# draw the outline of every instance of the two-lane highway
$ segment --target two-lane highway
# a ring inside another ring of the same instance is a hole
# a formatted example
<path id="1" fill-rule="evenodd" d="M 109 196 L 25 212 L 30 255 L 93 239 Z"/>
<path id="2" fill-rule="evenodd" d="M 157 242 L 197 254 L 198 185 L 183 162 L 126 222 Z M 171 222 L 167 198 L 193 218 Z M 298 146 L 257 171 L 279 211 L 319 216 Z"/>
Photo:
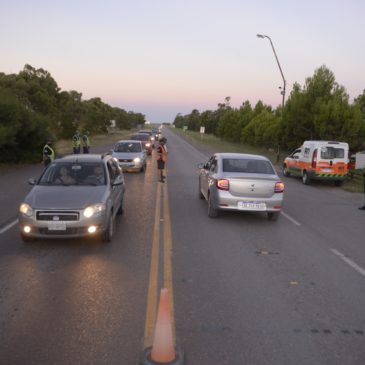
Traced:
<path id="1" fill-rule="evenodd" d="M 365 287 L 364 213 L 356 209 L 361 195 L 347 193 L 338 188 L 316 184 L 305 186 L 297 179 L 283 178 L 286 185 L 284 213 L 277 222 L 268 221 L 265 214 L 224 212 L 218 219 L 208 219 L 206 202 L 198 198 L 197 164 L 208 159 L 207 148 L 196 148 L 166 128 L 168 152 L 167 184 L 158 183 L 154 155 L 150 160 L 145 174 L 126 174 L 126 215 L 117 218 L 117 232 L 111 244 L 85 240 L 47 241 L 25 244 L 20 241 L 16 225 L 0 233 L 0 357 L 3 364 L 138 364 L 144 345 L 149 344 L 156 310 L 159 287 L 168 286 L 172 295 L 177 344 L 184 350 L 188 365 L 212 364 L 223 365 L 259 364 L 302 365 L 363 365 L 365 361 Z"/>

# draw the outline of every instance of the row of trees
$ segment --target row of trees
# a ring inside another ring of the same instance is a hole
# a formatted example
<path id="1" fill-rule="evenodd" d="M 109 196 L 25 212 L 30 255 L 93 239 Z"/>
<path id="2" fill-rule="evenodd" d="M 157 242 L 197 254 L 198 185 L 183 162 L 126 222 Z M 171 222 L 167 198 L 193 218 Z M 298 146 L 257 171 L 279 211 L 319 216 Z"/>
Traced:
<path id="1" fill-rule="evenodd" d="M 76 91 L 62 91 L 49 72 L 41 68 L 36 69 L 29 65 L 25 65 L 24 69 L 17 74 L 8 74 L 0 73 L 0 162 L 34 161 L 40 159 L 42 148 L 47 138 L 59 139 L 72 137 L 76 130 L 84 131 L 88 130 L 92 134 L 107 132 L 112 120 L 116 121 L 116 126 L 122 129 L 130 129 L 146 122 L 145 117 L 142 113 L 127 112 L 123 109 L 111 106 L 105 103 L 98 97 L 87 100 L 82 100 L 82 94 Z"/>
<path id="2" fill-rule="evenodd" d="M 283 109 L 281 106 L 275 109 L 259 100 L 253 108 L 248 100 L 244 102 L 239 108 L 231 108 L 230 103 L 230 97 L 226 97 L 224 103 L 218 104 L 218 108 L 213 111 L 209 110 L 201 112 L 195 109 L 188 115 L 178 114 L 174 121 L 175 126 L 180 128 L 187 126 L 189 130 L 198 131 L 201 126 L 205 127 L 206 133 L 213 134 L 221 138 L 234 142 L 240 142 L 258 146 L 264 146 L 268 148 L 280 148 L 290 150 L 302 144 L 303 140 L 335 140 L 348 142 L 352 151 L 365 147 L 365 91 L 355 99 L 353 103 L 349 103 L 349 96 L 346 92 L 345 88 L 336 82 L 334 74 L 326 66 L 322 66 L 315 71 L 313 76 L 306 79 L 304 87 L 295 82 L 292 91 Z"/>

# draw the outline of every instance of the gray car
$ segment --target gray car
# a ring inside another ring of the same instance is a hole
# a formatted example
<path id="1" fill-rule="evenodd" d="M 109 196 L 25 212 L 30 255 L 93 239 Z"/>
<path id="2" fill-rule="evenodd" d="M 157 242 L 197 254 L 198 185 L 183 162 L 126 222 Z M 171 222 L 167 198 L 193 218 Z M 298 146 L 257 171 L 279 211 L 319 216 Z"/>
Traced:
<path id="1" fill-rule="evenodd" d="M 19 224 L 21 237 L 25 241 L 30 241 L 36 238 L 70 238 L 94 236 L 98 236 L 107 243 L 113 239 L 115 215 L 123 213 L 123 205 L 125 188 L 124 175 L 117 162 L 112 156 L 91 154 L 83 155 L 76 154 L 57 159 L 50 164 L 38 180 L 30 179 L 29 183 L 34 186 L 25 198 L 19 209 Z"/>
<path id="2" fill-rule="evenodd" d="M 284 193 L 284 185 L 278 176 L 271 162 L 264 156 L 248 154 L 228 153 L 217 153 L 212 156 L 207 163 L 198 165 L 199 169 L 199 198 L 208 200 L 208 216 L 213 218 L 218 216 L 220 210 L 228 210 L 258 212 L 266 212 L 269 219 L 274 221 L 278 218 L 282 208 Z"/>
<path id="3" fill-rule="evenodd" d="M 146 168 L 147 164 L 147 153 L 143 146 L 142 141 L 132 140 L 121 140 L 117 142 L 112 151 L 112 156 L 117 159 L 120 167 L 125 171 L 137 171 L 144 172 Z"/>

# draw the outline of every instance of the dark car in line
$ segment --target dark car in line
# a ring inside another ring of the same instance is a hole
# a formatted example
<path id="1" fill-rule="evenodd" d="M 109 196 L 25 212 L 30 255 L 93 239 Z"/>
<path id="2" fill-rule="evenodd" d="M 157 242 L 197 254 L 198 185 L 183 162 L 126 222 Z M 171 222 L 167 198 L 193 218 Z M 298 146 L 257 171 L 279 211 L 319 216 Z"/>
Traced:
<path id="1" fill-rule="evenodd" d="M 150 134 L 144 133 L 135 133 L 137 134 L 133 134 L 130 138 L 132 140 L 137 140 L 142 142 L 143 146 L 149 156 L 150 155 L 152 154 L 153 145 L 154 141 L 152 141 Z"/>

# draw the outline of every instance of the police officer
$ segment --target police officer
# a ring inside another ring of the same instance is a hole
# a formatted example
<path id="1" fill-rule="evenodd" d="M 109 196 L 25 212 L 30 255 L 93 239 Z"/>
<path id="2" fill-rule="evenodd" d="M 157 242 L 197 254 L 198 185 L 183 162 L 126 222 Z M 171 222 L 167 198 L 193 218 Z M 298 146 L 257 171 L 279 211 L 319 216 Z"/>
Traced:
<path id="1" fill-rule="evenodd" d="M 73 153 L 75 154 L 79 154 L 80 152 L 80 135 L 78 129 L 75 134 L 74 134 L 72 138 L 73 148 Z"/>
<path id="2" fill-rule="evenodd" d="M 52 147 L 53 141 L 50 139 L 49 138 L 46 142 L 46 143 L 43 148 L 43 159 L 45 169 L 54 159 L 55 157 L 55 155 L 54 151 Z"/>
<path id="3" fill-rule="evenodd" d="M 89 133 L 87 130 L 83 135 L 82 138 L 83 149 L 83 153 L 87 154 L 88 152 L 89 154 L 90 146 Z"/>

